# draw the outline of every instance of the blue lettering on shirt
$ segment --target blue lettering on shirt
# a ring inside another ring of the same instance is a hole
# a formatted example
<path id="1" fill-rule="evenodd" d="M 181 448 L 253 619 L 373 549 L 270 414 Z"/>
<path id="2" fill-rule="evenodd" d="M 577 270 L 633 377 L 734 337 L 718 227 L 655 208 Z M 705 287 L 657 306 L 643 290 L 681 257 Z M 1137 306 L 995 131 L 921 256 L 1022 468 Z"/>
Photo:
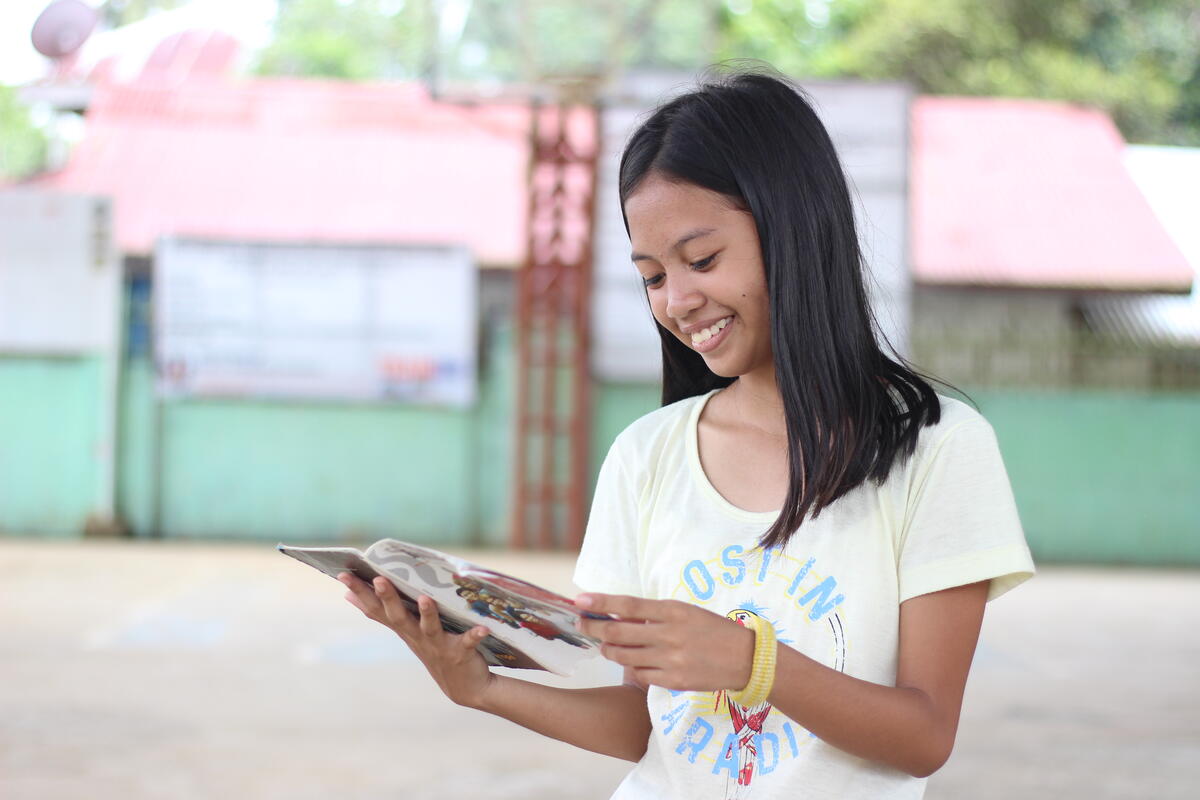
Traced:
<path id="1" fill-rule="evenodd" d="M 793 759 L 798 756 L 798 746 L 790 721 L 783 724 L 783 730 L 787 738 Z"/>
<path id="2" fill-rule="evenodd" d="M 797 600 L 797 605 L 802 607 L 814 598 L 818 598 L 814 604 L 808 616 L 810 620 L 816 621 L 830 612 L 845 599 L 843 594 L 839 594 L 830 601 L 830 596 L 836 587 L 836 580 L 831 576 L 822 581 L 819 585 L 810 590 Z"/>
<path id="3" fill-rule="evenodd" d="M 737 735 L 732 733 L 727 735 L 712 769 L 712 774 L 718 774 L 721 769 L 727 770 L 732 778 L 738 778 L 738 756 Z"/>
<path id="4" fill-rule="evenodd" d="M 738 584 L 744 579 L 746 572 L 744 559 L 736 558 L 732 558 L 733 555 L 739 555 L 744 552 L 744 548 L 739 545 L 730 545 L 723 550 L 721 556 L 722 564 L 727 567 L 732 567 L 737 569 L 736 575 L 728 571 L 723 573 L 723 578 L 727 585 L 732 586 Z"/>
<path id="5" fill-rule="evenodd" d="M 712 576 L 704 562 L 696 559 L 686 565 L 683 575 L 684 581 L 695 597 L 700 600 L 707 600 L 712 597 L 715 587 Z M 703 580 L 704 589 L 697 582 L 697 576 Z"/>
<path id="6" fill-rule="evenodd" d="M 809 558 L 807 562 L 801 568 L 797 573 L 786 591 L 787 596 L 794 595 L 800 583 L 804 579 L 815 562 L 815 558 Z"/>
<path id="7" fill-rule="evenodd" d="M 695 763 L 698 754 L 710 740 L 714 730 L 711 724 L 700 717 L 697 717 L 687 731 L 674 752 L 681 754 L 686 750 L 691 749 L 687 756 L 688 763 Z M 702 738 L 696 738 L 699 733 Z"/>
<path id="8" fill-rule="evenodd" d="M 777 734 L 769 733 L 757 734 L 755 738 L 757 757 L 757 764 L 758 772 L 763 775 L 771 773 L 777 767 L 779 760 L 779 740 Z M 765 745 L 770 742 L 772 758 L 768 766 L 766 761 L 765 750 Z"/>
<path id="9" fill-rule="evenodd" d="M 762 558 L 756 580 L 756 584 L 761 584 L 765 579 L 768 569 L 773 557 L 773 548 L 762 550 Z"/>
<path id="10" fill-rule="evenodd" d="M 685 701 L 669 711 L 669 712 L 661 716 L 661 720 L 669 723 L 663 731 L 663 735 L 669 734 L 688 709 L 690 703 Z"/>

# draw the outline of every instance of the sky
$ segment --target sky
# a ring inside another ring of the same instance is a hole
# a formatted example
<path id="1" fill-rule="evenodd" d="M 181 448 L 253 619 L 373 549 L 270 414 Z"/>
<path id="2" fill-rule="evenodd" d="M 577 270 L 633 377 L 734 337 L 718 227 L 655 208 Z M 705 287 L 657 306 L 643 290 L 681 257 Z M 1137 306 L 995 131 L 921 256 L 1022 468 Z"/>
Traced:
<path id="1" fill-rule="evenodd" d="M 51 0 L 0 0 L 0 84 L 19 85 L 38 79 L 46 70 L 48 61 L 34 50 L 30 40 L 30 32 L 34 22 Z M 229 31 L 252 48 L 265 36 L 266 26 L 274 15 L 275 0 L 193 0 L 170 15 L 186 17 L 190 27 L 214 27 Z M 152 18 L 145 20 L 142 27 L 149 28 L 162 27 L 167 21 Z M 84 48 L 98 44 L 96 37 L 97 30 Z M 89 5 L 98 6 L 100 0 L 85 0 Z"/>
<path id="2" fill-rule="evenodd" d="M 9 85 L 23 83 L 38 76 L 44 71 L 46 60 L 35 51 L 30 42 L 30 30 L 38 15 L 47 4 L 46 0 L 7 0 L 0 4 L 0 83 Z"/>

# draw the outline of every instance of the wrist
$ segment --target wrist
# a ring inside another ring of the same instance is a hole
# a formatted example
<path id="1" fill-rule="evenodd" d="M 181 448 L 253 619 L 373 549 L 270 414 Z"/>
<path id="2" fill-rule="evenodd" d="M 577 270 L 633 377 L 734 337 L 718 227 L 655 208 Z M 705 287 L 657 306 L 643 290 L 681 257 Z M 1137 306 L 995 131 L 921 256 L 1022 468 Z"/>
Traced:
<path id="1" fill-rule="evenodd" d="M 774 628 L 770 621 L 757 615 L 749 614 L 742 618 L 746 620 L 746 626 L 751 630 L 754 641 L 750 674 L 746 683 L 729 694 L 730 699 L 742 706 L 753 707 L 765 702 L 773 689 L 778 648 Z"/>
<path id="2" fill-rule="evenodd" d="M 460 706 L 490 713 L 495 713 L 497 691 L 503 691 L 499 684 L 506 679 L 493 673 L 489 670 L 484 685 L 474 696 L 458 703 Z"/>
<path id="3" fill-rule="evenodd" d="M 754 631 L 737 623 L 733 623 L 737 629 L 737 636 L 729 652 L 734 654 L 732 670 L 725 689 L 733 691 L 739 690 L 746 686 L 752 676 L 756 638 Z"/>

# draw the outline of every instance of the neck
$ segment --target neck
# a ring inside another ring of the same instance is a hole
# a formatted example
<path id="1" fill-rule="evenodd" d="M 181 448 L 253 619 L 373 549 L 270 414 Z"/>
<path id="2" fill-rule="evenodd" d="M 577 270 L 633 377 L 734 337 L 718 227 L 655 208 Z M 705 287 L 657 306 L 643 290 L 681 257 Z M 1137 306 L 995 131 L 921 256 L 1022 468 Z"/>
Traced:
<path id="1" fill-rule="evenodd" d="M 786 423 L 782 397 L 776 382 L 773 364 L 763 369 L 742 375 L 728 388 L 735 411 L 742 421 L 772 435 L 786 439 Z"/>

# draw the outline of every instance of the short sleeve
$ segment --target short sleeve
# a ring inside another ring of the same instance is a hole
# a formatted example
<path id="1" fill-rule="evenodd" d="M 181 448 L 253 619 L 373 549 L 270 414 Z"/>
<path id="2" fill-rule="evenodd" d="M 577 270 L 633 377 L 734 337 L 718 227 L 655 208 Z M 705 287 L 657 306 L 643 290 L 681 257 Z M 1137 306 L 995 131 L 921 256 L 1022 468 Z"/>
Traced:
<path id="1" fill-rule="evenodd" d="M 573 577 L 574 583 L 585 591 L 643 596 L 639 569 L 638 548 L 639 518 L 638 503 L 640 488 L 633 478 L 634 466 L 627 463 L 618 439 L 611 447 L 601 466 L 582 545 Z"/>
<path id="2" fill-rule="evenodd" d="M 956 426 L 937 443 L 929 459 L 917 469 L 909 494 L 899 552 L 899 602 L 924 594 L 990 579 L 989 602 L 1035 575 L 1035 567 L 1023 533 L 1012 490 L 993 429 L 982 417 Z"/>

